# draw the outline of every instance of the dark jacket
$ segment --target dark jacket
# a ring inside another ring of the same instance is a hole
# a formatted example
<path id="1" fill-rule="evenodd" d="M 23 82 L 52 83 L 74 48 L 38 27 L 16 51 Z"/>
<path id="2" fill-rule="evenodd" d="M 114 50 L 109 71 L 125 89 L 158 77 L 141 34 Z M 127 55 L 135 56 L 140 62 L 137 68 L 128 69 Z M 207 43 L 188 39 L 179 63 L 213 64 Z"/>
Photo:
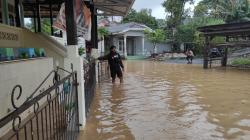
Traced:
<path id="1" fill-rule="evenodd" d="M 123 65 L 121 57 L 119 53 L 115 52 L 110 52 L 108 55 L 98 58 L 100 60 L 108 60 L 108 62 L 110 66 L 110 70 L 113 71 L 121 70 L 121 68 L 124 68 L 124 65 Z"/>

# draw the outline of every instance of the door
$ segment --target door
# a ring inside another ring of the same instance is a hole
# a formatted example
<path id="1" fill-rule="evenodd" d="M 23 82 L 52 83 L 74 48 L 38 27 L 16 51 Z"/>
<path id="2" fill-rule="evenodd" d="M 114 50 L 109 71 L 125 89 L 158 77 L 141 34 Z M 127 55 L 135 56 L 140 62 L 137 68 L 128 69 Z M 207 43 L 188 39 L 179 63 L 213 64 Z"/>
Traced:
<path id="1" fill-rule="evenodd" d="M 118 47 L 117 50 L 120 54 L 124 54 L 124 50 L 123 52 L 124 48 L 124 40 L 123 39 L 119 39 L 118 43 Z"/>

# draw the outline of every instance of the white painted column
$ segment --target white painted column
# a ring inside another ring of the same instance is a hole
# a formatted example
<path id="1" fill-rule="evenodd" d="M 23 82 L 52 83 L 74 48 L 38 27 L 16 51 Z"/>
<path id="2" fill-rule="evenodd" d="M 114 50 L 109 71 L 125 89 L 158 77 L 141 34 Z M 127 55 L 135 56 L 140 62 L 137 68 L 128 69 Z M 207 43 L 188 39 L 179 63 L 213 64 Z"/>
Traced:
<path id="1" fill-rule="evenodd" d="M 101 55 L 104 55 L 105 53 L 105 39 L 103 39 L 102 44 L 102 50 Z"/>
<path id="2" fill-rule="evenodd" d="M 145 53 L 145 40 L 143 35 L 142 40 L 142 54 L 144 57 Z"/>
<path id="3" fill-rule="evenodd" d="M 124 53 L 125 59 L 127 56 L 127 37 L 128 36 L 124 35 Z"/>
<path id="4" fill-rule="evenodd" d="M 79 114 L 79 124 L 81 124 L 81 125 L 80 129 L 83 130 L 85 126 L 86 122 L 85 105 L 85 100 L 84 83 L 84 77 L 83 62 L 83 58 L 79 56 L 78 50 L 78 46 L 76 45 L 69 45 L 71 46 L 67 46 L 68 57 L 66 59 L 65 57 L 64 66 L 66 70 L 70 70 L 71 68 L 71 64 L 72 62 L 74 71 L 77 71 L 77 79 L 79 84 L 78 89 L 78 96 Z"/>

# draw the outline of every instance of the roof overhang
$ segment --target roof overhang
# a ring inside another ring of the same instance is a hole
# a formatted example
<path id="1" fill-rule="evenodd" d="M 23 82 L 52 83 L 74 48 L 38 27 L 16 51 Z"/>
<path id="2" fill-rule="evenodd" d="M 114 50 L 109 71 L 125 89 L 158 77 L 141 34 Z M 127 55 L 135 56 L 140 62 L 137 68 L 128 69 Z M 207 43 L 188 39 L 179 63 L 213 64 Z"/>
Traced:
<path id="1" fill-rule="evenodd" d="M 99 11 L 95 14 L 99 15 L 108 16 L 126 16 L 133 5 L 135 0 L 93 0 L 95 8 Z"/>
<path id="2" fill-rule="evenodd" d="M 207 26 L 202 27 L 198 28 L 198 31 L 202 32 L 203 35 L 208 36 L 236 36 L 241 35 L 246 36 L 250 35 L 250 22 L 243 22 L 241 23 L 237 23 L 223 24 Z"/>
<path id="3" fill-rule="evenodd" d="M 40 13 L 41 17 L 46 18 L 50 17 L 50 3 L 52 7 L 53 17 L 56 17 L 61 7 L 61 4 L 65 1 L 63 0 L 39 0 L 40 9 Z M 34 17 L 34 14 L 36 6 L 36 0 L 23 0 L 24 12 L 24 16 L 27 17 Z"/>
<path id="4" fill-rule="evenodd" d="M 126 16 L 133 5 L 135 0 L 93 0 L 94 7 L 95 7 L 98 12 L 96 13 L 95 14 L 103 16 Z M 50 16 L 49 7 L 50 2 L 52 5 L 53 16 L 56 17 L 60 9 L 61 5 L 64 1 L 65 0 L 39 0 L 40 6 L 40 11 L 41 17 L 48 17 Z M 25 17 L 32 17 L 34 16 L 34 12 L 33 12 L 36 5 L 36 0 L 23 0 L 24 9 L 24 13 Z M 90 1 L 88 0 L 83 0 L 86 1 Z"/>

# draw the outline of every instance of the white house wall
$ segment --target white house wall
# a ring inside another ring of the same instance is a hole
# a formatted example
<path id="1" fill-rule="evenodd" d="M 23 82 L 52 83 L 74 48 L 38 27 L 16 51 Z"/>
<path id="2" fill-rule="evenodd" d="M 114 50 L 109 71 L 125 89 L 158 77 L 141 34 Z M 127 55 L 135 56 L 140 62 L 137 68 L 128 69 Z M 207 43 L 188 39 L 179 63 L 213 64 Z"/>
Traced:
<path id="1" fill-rule="evenodd" d="M 126 36 L 135 37 L 137 37 L 144 36 L 144 32 L 142 31 L 129 31 L 125 33 Z"/>
<path id="2" fill-rule="evenodd" d="M 162 44 L 158 44 L 157 47 L 157 52 L 155 53 L 161 53 L 171 51 L 171 46 L 169 44 L 165 43 L 160 43 Z M 149 55 L 154 52 L 153 44 L 146 38 L 145 39 L 145 55 Z"/>
<path id="3" fill-rule="evenodd" d="M 143 55 L 142 47 L 143 43 L 142 45 L 142 38 L 144 37 L 135 37 L 135 43 L 136 47 L 135 52 L 136 50 L 136 55 Z"/>
<path id="4" fill-rule="evenodd" d="M 118 35 L 113 37 L 113 44 L 118 47 L 119 45 L 119 39 L 123 39 L 124 36 L 128 37 L 127 38 L 127 49 L 129 53 L 131 49 L 132 49 L 130 41 L 131 41 L 131 37 L 133 37 L 135 42 L 134 41 L 134 45 L 132 45 L 133 46 L 135 47 L 134 52 L 135 50 L 134 55 L 143 55 L 143 45 L 142 41 L 144 36 L 144 55 L 150 56 L 148 55 L 150 55 L 154 52 L 153 45 L 145 36 L 143 31 L 129 31 L 124 34 L 120 34 L 118 37 Z M 171 47 L 170 45 L 165 43 L 162 43 L 157 45 L 157 53 L 161 53 L 171 51 Z M 123 52 L 120 52 L 118 53 L 123 54 Z M 106 47 L 108 47 L 107 45 Z"/>

